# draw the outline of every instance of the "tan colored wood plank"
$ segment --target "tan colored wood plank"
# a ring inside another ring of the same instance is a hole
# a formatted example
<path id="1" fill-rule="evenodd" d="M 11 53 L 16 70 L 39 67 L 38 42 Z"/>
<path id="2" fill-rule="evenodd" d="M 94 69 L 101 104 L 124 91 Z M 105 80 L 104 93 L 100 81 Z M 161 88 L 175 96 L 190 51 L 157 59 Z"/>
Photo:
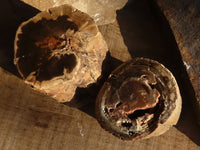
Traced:
<path id="1" fill-rule="evenodd" d="M 108 150 L 112 149 L 119 150 L 128 150 L 132 149 L 145 150 L 196 150 L 200 149 L 196 142 L 194 141 L 195 137 L 191 137 L 186 134 L 188 132 L 195 132 L 198 134 L 199 130 L 198 130 L 192 126 L 194 118 L 191 114 L 191 107 L 187 106 L 189 108 L 183 112 L 177 127 L 173 127 L 167 132 L 161 136 L 139 141 L 123 141 L 113 136 L 102 129 L 97 122 L 96 119 L 84 112 L 57 102 L 49 97 L 33 90 L 21 80 L 21 79 L 6 71 L 0 67 L 0 149 L 5 150 L 52 150 L 66 150 L 70 149 L 77 150 L 91 150 L 95 149 L 100 150 Z M 134 47 L 134 41 L 133 44 L 133 49 L 128 45 L 129 51 L 128 50 L 121 35 L 121 30 L 116 23 L 99 27 L 105 37 L 112 55 L 118 60 L 125 61 L 131 57 L 128 53 L 131 49 L 133 53 L 135 52 Z M 0 65 L 12 72 L 14 68 L 10 68 L 11 64 L 4 65 L 11 62 L 13 58 L 5 54 L 11 53 L 12 47 L 5 48 L 0 45 L 2 52 L 0 55 L 1 60 Z M 120 53 L 123 57 L 117 57 L 115 51 Z M 5 22 L 5 26 L 9 25 L 9 29 L 13 30 L 11 25 Z M 145 49 L 147 45 L 142 45 L 141 48 Z M 6 39 L 11 39 L 14 37 L 6 37 Z M 149 42 L 147 46 L 151 46 L 151 42 Z M 5 37 L 0 36 L 0 39 L 4 39 Z M 129 28 L 133 24 L 128 24 Z M 10 36 L 13 34 L 3 34 Z M 93 109 L 91 105 L 89 109 Z M 138 42 L 138 49 L 140 46 Z"/>
<path id="2" fill-rule="evenodd" d="M 0 145 L 1 149 L 5 150 L 42 149 L 83 149 L 87 150 L 92 149 L 123 149 L 127 150 L 134 147 L 138 149 L 150 149 L 159 150 L 188 149 L 195 150 L 199 148 L 196 144 L 192 142 L 189 138 L 175 128 L 170 129 L 167 133 L 161 136 L 145 140 L 133 142 L 131 141 L 125 142 L 113 136 L 102 129 L 94 118 L 81 111 L 80 111 L 75 108 L 71 108 L 63 104 L 59 104 L 54 100 L 42 94 L 32 90 L 29 86 L 25 85 L 22 80 L 6 72 L 2 69 L 0 69 L 0 96 L 1 94 L 0 103 Z"/>

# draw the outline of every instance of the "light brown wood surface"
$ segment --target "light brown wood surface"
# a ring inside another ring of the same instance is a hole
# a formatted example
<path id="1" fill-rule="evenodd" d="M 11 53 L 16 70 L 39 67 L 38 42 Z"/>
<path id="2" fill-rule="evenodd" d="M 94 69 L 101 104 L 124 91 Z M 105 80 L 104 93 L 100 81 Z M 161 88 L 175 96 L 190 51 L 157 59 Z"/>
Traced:
<path id="1" fill-rule="evenodd" d="M 185 135 L 174 127 L 171 128 L 168 132 L 161 136 L 145 140 L 133 142 L 130 141 L 126 142 L 119 139 L 113 136 L 102 129 L 97 122 L 96 119 L 81 111 L 59 103 L 48 97 L 33 90 L 28 86 L 24 84 L 22 80 L 10 74 L 2 69 L 0 69 L 0 73 L 1 77 L 0 82 L 0 92 L 1 96 L 0 103 L 0 146 L 2 150 L 21 150 L 25 149 L 34 150 L 53 149 L 51 150 L 60 149 L 88 150 L 97 149 L 114 149 L 118 150 L 122 149 L 126 150 L 133 149 L 137 149 L 172 150 L 176 149 L 185 150 L 189 149 L 193 150 L 197 150 L 199 147 Z"/>
<path id="2" fill-rule="evenodd" d="M 85 93 L 85 99 L 92 102 L 79 108 L 69 107 L 68 105 L 59 103 L 47 96 L 31 89 L 28 85 L 26 85 L 18 75 L 13 64 L 13 51 L 12 44 L 17 26 L 17 21 L 18 16 L 13 16 L 12 8 L 7 2 L 0 5 L 6 7 L 2 13 L 8 12 L 8 17 L 3 18 L 0 23 L 1 27 L 0 58 L 0 144 L 0 150 L 91 150 L 95 149 L 100 150 L 163 150 L 196 150 L 200 149 L 200 132 L 199 128 L 196 124 L 192 108 L 190 104 L 190 94 L 184 86 L 186 82 L 182 82 L 182 78 L 178 79 L 183 99 L 183 110 L 178 124 L 161 136 L 139 141 L 123 141 L 104 131 L 97 122 L 94 116 L 94 105 L 95 97 L 88 98 L 87 94 L 92 93 Z M 109 47 L 110 53 L 114 58 L 109 58 L 109 63 L 105 66 L 110 66 L 108 71 L 109 72 L 123 61 L 125 61 L 135 56 L 143 56 L 159 60 L 172 70 L 176 78 L 183 74 L 178 63 L 171 65 L 173 62 L 172 53 L 176 61 L 181 58 L 170 50 L 176 50 L 169 42 L 164 30 L 160 26 L 159 21 L 154 17 L 149 2 L 143 1 L 131 3 L 128 7 L 118 12 L 117 20 L 115 23 L 99 27 Z M 170 55 L 164 55 L 170 51 Z M 132 15 L 124 15 L 128 13 Z"/>

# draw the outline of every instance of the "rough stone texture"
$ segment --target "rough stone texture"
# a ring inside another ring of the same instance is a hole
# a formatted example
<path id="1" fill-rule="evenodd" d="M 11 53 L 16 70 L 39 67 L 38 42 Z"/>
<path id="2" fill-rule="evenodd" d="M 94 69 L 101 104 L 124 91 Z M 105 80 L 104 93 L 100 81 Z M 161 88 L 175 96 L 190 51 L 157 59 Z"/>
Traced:
<path id="1" fill-rule="evenodd" d="M 161 9 L 169 22 L 170 25 L 173 32 L 182 56 L 183 62 L 185 66 L 192 84 L 194 89 L 197 101 L 197 108 L 199 124 L 200 124 L 200 1 L 198 0 L 157 0 L 158 5 Z"/>
<path id="2" fill-rule="evenodd" d="M 59 6 L 65 4 L 69 4 L 78 9 L 90 15 L 95 21 L 98 25 L 101 25 L 110 23 L 114 22 L 114 21 L 116 17 L 116 11 L 117 9 L 121 9 L 126 3 L 129 0 L 47 0 L 20 0 L 42 11 L 46 10 L 52 7 Z"/>
<path id="3" fill-rule="evenodd" d="M 15 41 L 15 57 L 14 61 L 17 66 L 19 72 L 25 81 L 27 83 L 31 85 L 36 89 L 48 94 L 60 102 L 70 101 L 73 97 L 77 87 L 86 87 L 90 84 L 95 83 L 101 74 L 102 64 L 108 50 L 107 45 L 92 18 L 86 14 L 68 5 L 63 5 L 40 13 L 36 15 L 36 16 L 21 24 L 17 31 Z"/>

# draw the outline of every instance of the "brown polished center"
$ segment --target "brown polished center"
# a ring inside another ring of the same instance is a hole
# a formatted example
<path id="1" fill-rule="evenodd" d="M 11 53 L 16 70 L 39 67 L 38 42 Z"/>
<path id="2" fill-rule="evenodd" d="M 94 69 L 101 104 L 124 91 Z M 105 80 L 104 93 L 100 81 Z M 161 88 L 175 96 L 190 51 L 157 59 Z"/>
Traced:
<path id="1" fill-rule="evenodd" d="M 111 111 L 109 112 L 110 116 L 112 116 L 125 117 L 125 116 L 130 114 L 137 110 L 142 110 L 155 107 L 155 106 L 158 102 L 158 99 L 160 95 L 158 91 L 154 88 L 153 88 L 149 85 L 147 80 L 144 80 L 140 78 L 130 78 L 125 81 L 122 84 L 118 90 L 113 94 L 111 98 L 113 102 L 116 101 L 114 102 L 118 101 L 118 104 L 113 105 L 108 108 Z"/>

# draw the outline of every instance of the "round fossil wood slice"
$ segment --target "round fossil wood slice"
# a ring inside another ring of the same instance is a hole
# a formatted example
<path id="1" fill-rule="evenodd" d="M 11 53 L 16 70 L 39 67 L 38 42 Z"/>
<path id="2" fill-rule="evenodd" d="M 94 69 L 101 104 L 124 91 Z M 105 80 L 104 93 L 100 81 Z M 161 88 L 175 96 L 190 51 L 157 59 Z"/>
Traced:
<path id="1" fill-rule="evenodd" d="M 135 139 L 148 138 L 154 136 L 160 135 L 167 131 L 171 126 L 176 124 L 179 118 L 181 110 L 182 105 L 182 101 L 177 83 L 174 77 L 170 71 L 161 64 L 156 61 L 144 58 L 136 58 L 123 64 L 113 71 L 106 82 L 105 82 L 98 95 L 96 102 L 96 113 L 97 119 L 102 127 L 108 131 L 119 137 L 123 139 Z"/>
<path id="2" fill-rule="evenodd" d="M 102 64 L 108 50 L 106 43 L 92 18 L 88 15 L 68 5 L 61 5 L 63 6 L 56 7 L 40 13 L 27 21 L 22 23 L 18 29 L 16 34 L 14 48 L 15 52 L 14 61 L 21 76 L 22 76 L 26 83 L 31 85 L 36 89 L 48 94 L 60 102 L 70 101 L 73 97 L 77 87 L 86 87 L 90 84 L 95 83 L 98 78 L 100 77 Z"/>

